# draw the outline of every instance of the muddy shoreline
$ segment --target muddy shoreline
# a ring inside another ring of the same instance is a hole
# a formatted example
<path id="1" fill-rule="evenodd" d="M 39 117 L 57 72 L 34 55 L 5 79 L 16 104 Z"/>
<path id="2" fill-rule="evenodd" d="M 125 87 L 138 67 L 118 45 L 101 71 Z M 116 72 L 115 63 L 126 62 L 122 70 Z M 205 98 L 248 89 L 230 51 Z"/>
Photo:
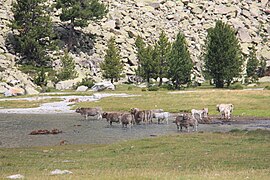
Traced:
<path id="1" fill-rule="evenodd" d="M 168 125 L 155 123 L 150 125 L 136 125 L 131 128 L 123 129 L 120 124 L 114 124 L 111 128 L 105 120 L 97 120 L 93 119 L 89 120 L 85 120 L 81 115 L 74 113 L 65 113 L 63 114 L 0 114 L 0 148 L 32 147 L 35 146 L 52 146 L 59 145 L 63 140 L 67 144 L 105 144 L 132 139 L 138 139 L 157 136 L 174 134 L 178 133 L 172 119 L 171 118 Z M 235 129 L 246 129 L 250 130 L 259 129 L 265 129 L 270 130 L 270 118 L 244 117 L 233 117 L 233 121 L 225 122 L 227 121 L 221 121 L 218 117 L 212 116 L 212 124 L 200 124 L 197 131 L 210 132 L 226 132 Z M 51 130 L 56 128 L 64 132 L 53 135 L 54 134 L 42 135 L 29 135 L 32 131 L 42 129 Z"/>

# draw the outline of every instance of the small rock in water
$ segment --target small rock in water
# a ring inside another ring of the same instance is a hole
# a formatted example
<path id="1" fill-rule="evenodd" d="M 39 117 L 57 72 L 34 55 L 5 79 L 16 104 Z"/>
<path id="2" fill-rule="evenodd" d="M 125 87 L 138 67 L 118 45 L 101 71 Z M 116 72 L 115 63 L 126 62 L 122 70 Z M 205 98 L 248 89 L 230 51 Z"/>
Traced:
<path id="1" fill-rule="evenodd" d="M 25 177 L 23 175 L 19 174 L 14 174 L 16 175 L 11 175 L 5 178 L 12 179 L 23 179 Z"/>
<path id="2" fill-rule="evenodd" d="M 61 170 L 57 169 L 53 171 L 52 170 L 50 174 L 53 175 L 59 175 L 68 174 L 72 174 L 72 172 L 67 170 Z"/>

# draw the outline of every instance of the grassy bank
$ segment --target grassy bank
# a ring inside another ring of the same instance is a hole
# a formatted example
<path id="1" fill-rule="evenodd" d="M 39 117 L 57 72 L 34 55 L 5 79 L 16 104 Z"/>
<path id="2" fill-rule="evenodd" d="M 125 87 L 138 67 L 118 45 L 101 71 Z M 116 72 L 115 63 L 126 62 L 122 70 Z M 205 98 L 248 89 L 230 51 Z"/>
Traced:
<path id="1" fill-rule="evenodd" d="M 173 112 L 189 111 L 194 108 L 195 109 L 201 109 L 205 107 L 209 107 L 209 113 L 215 115 L 219 113 L 216 110 L 216 105 L 222 103 L 230 103 L 234 104 L 235 109 L 232 115 L 266 117 L 270 117 L 270 90 L 227 90 L 209 89 L 203 90 L 181 91 L 142 91 L 136 88 L 132 89 L 125 89 L 121 86 L 115 93 L 125 93 L 139 95 L 135 97 L 122 98 L 114 97 L 110 97 L 102 99 L 97 102 L 84 102 L 78 103 L 76 107 L 93 107 L 98 106 L 102 107 L 106 111 L 129 111 L 133 107 L 137 107 L 141 109 L 154 109 L 161 108 L 166 111 Z"/>
<path id="2" fill-rule="evenodd" d="M 10 149 L 0 149 L 0 178 L 19 173 L 23 175 L 28 179 L 89 179 L 89 178 L 102 179 L 203 179 L 269 179 L 270 175 L 270 156 L 269 152 L 270 146 L 270 131 L 257 130 L 249 132 L 245 131 L 236 131 L 228 133 L 209 133 L 179 134 L 162 137 L 149 138 L 140 140 L 123 142 L 109 145 L 74 145 L 47 147 Z M 55 169 L 68 170 L 74 173 L 70 175 L 54 176 L 48 175 Z"/>

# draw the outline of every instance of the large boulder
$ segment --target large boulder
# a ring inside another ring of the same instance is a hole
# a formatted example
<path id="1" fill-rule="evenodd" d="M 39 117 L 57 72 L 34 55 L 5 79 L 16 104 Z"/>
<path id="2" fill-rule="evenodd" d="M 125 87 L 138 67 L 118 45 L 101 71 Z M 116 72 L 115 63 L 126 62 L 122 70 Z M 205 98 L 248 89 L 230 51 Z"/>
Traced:
<path id="1" fill-rule="evenodd" d="M 1 82 L 0 85 L 0 94 L 4 94 L 10 87 L 7 83 L 3 82 Z"/>
<path id="2" fill-rule="evenodd" d="M 99 82 L 101 83 L 96 83 L 91 89 L 91 90 L 96 91 L 101 91 L 107 89 L 111 90 L 115 90 L 115 86 L 110 82 Z"/>
<path id="3" fill-rule="evenodd" d="M 30 86 L 26 86 L 25 89 L 26 92 L 25 93 L 29 95 L 35 95 L 39 94 L 39 91 L 38 91 L 34 88 Z"/>
<path id="4" fill-rule="evenodd" d="M 76 92 L 84 92 L 89 88 L 86 86 L 82 86 L 84 85 L 77 87 Z"/>
<path id="5" fill-rule="evenodd" d="M 79 78 L 78 78 L 71 80 L 61 81 L 56 84 L 56 88 L 57 90 L 61 90 L 72 89 L 74 86 L 75 85 L 82 80 Z"/>
<path id="6" fill-rule="evenodd" d="M 17 87 L 11 87 L 11 88 L 7 90 L 4 94 L 5 97 L 13 96 L 24 95 L 25 94 L 25 90 L 21 88 Z"/>

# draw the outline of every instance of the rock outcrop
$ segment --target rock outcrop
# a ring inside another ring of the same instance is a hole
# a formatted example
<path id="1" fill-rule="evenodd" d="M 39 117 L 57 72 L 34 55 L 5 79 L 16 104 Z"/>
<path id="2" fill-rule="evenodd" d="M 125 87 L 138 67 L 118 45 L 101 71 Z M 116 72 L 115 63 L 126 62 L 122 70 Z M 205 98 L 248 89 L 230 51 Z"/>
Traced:
<path id="1" fill-rule="evenodd" d="M 256 1 L 248 0 L 244 1 L 240 0 L 215 0 L 211 1 L 205 0 L 116 0 L 101 0 L 109 7 L 109 12 L 106 17 L 97 22 L 92 22 L 86 27 L 81 30 L 84 34 L 78 37 L 84 43 L 76 47 L 78 51 L 72 55 L 75 60 L 79 78 L 89 75 L 93 77 L 96 81 L 101 81 L 101 72 L 98 64 L 103 60 L 105 53 L 107 41 L 110 37 L 114 36 L 121 51 L 122 62 L 125 64 L 124 69 L 124 73 L 128 76 L 134 75 L 137 64 L 135 45 L 136 36 L 139 35 L 148 43 L 153 44 L 158 38 L 163 29 L 172 42 L 180 29 L 185 34 L 194 64 L 194 74 L 198 79 L 202 80 L 201 73 L 202 62 L 200 57 L 203 49 L 204 41 L 207 35 L 207 29 L 215 26 L 216 20 L 221 20 L 228 23 L 234 27 L 240 40 L 242 49 L 244 54 L 248 54 L 248 50 L 254 45 L 256 46 L 258 58 L 266 58 L 268 66 L 270 63 L 270 3 L 268 0 L 260 0 Z M 5 0 L 0 2 L 0 76 L 5 79 L 10 75 L 17 79 L 18 74 L 26 79 L 24 83 L 30 84 L 35 87 L 28 78 L 23 76 L 15 67 L 14 61 L 16 57 L 9 52 L 5 40 L 10 31 L 7 24 L 12 18 L 12 14 L 10 10 L 12 0 Z M 53 18 L 53 22 L 59 25 L 58 31 L 63 31 L 59 17 L 59 12 L 55 9 Z M 60 66 L 59 60 L 56 56 L 54 64 L 55 69 Z M 95 35 L 95 41 L 90 40 L 91 35 Z"/>

